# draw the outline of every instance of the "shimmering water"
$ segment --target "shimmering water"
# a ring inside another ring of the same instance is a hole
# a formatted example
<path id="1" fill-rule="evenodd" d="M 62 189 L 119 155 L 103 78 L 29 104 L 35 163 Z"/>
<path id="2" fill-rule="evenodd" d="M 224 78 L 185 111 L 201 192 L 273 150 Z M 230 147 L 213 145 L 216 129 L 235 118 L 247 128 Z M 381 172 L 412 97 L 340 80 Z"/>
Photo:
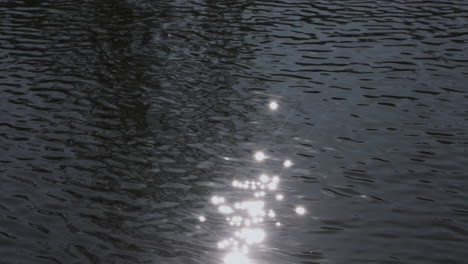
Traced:
<path id="1" fill-rule="evenodd" d="M 178 1 L 122 0 L 106 1 L 0 1 L 0 263 L 222 263 L 229 256 L 240 264 L 244 255 L 225 255 L 230 251 L 218 243 L 230 238 L 237 227 L 212 202 L 213 196 L 222 197 L 229 206 L 261 198 L 267 215 L 272 210 L 275 216 L 256 224 L 256 231 L 239 233 L 240 238 L 254 234 L 247 256 L 250 263 L 465 263 L 468 256 L 468 1 L 331 1 Z M 261 174 L 279 176 L 276 192 L 262 195 L 233 186 L 233 182 L 258 181 Z M 255 152 L 263 151 L 265 160 L 256 160 Z M 283 162 L 291 159 L 292 166 L 284 169 Z M 276 102 L 277 110 L 271 109 L 270 102 Z"/>

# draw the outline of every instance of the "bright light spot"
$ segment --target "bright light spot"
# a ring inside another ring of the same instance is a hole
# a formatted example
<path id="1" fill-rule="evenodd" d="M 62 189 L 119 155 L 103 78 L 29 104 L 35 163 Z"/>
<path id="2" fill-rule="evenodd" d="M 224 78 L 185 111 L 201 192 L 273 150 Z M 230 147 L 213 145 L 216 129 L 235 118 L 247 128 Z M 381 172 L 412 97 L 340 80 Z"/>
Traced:
<path id="1" fill-rule="evenodd" d="M 240 231 L 240 237 L 245 240 L 247 244 L 252 244 L 259 243 L 263 241 L 265 237 L 265 235 L 264 231 L 260 229 L 255 229 L 245 228 Z"/>
<path id="2" fill-rule="evenodd" d="M 232 219 L 233 222 L 240 222 L 244 219 L 240 216 L 234 216 Z"/>
<path id="3" fill-rule="evenodd" d="M 280 175 L 259 174 L 255 180 L 239 179 L 232 180 L 232 186 L 236 188 L 249 190 L 249 195 L 257 197 L 251 200 L 237 201 L 231 201 L 219 195 L 215 195 L 211 197 L 211 202 L 216 206 L 219 213 L 223 214 L 228 224 L 233 227 L 231 232 L 232 237 L 219 242 L 217 245 L 220 249 L 228 250 L 223 260 L 225 264 L 250 264 L 251 262 L 248 257 L 251 245 L 257 246 L 265 240 L 267 235 L 261 227 L 263 222 L 267 222 L 278 227 L 283 226 L 277 219 L 276 211 L 267 208 L 265 202 L 262 200 L 266 194 L 275 196 L 276 200 L 283 200 L 284 196 L 275 192 L 279 187 L 280 180 Z M 263 151 L 255 151 L 254 155 L 255 161 L 262 161 L 268 158 Z M 306 209 L 301 206 L 296 206 L 295 211 L 298 215 L 302 215 L 306 213 Z M 280 107 L 276 101 L 269 104 L 272 110 L 276 110 Z M 283 164 L 285 168 L 292 166 L 291 160 L 285 160 Z M 204 222 L 207 220 L 205 216 L 198 216 L 199 222 Z M 229 158 L 225 157 L 226 161 Z"/>
<path id="4" fill-rule="evenodd" d="M 241 205 L 241 209 L 246 209 L 248 213 L 251 217 L 254 217 L 259 215 L 263 212 L 264 202 L 262 201 L 249 201 L 245 202 L 242 202 Z"/>
<path id="5" fill-rule="evenodd" d="M 279 177 L 278 176 L 274 176 L 272 179 L 273 183 L 278 183 L 279 181 Z"/>
<path id="6" fill-rule="evenodd" d="M 224 241 L 219 242 L 217 246 L 219 246 L 217 247 L 221 249 L 225 248 L 225 247 L 230 245 L 230 241 L 226 240 L 222 240 Z"/>
<path id="7" fill-rule="evenodd" d="M 272 210 L 270 210 L 268 214 L 269 217 L 271 218 L 275 217 L 275 212 Z"/>
<path id="8" fill-rule="evenodd" d="M 265 159 L 265 155 L 264 153 L 259 151 L 260 152 L 256 152 L 255 155 L 255 159 L 258 161 L 263 161 Z"/>
<path id="9" fill-rule="evenodd" d="M 205 222 L 206 220 L 207 219 L 203 216 L 200 216 L 199 219 L 200 222 Z"/>
<path id="10" fill-rule="evenodd" d="M 232 252 L 225 257 L 224 262 L 226 264 L 249 264 L 250 262 L 246 255 L 240 252 Z"/>
<path id="11" fill-rule="evenodd" d="M 260 177 L 260 181 L 264 183 L 268 182 L 269 181 L 269 177 L 265 174 L 262 174 Z"/>
<path id="12" fill-rule="evenodd" d="M 277 186 L 277 184 L 273 183 L 269 183 L 268 185 L 268 189 L 271 190 L 276 190 Z"/>
<path id="13" fill-rule="evenodd" d="M 271 110 L 276 110 L 278 107 L 278 103 L 274 101 L 270 102 L 269 106 Z"/>
<path id="14" fill-rule="evenodd" d="M 242 248 L 242 252 L 243 254 L 247 254 L 249 251 L 249 249 L 247 245 L 243 245 Z"/>
<path id="15" fill-rule="evenodd" d="M 295 212 L 300 215 L 303 215 L 305 212 L 305 208 L 304 208 L 300 206 L 298 207 L 296 207 Z"/>
<path id="16" fill-rule="evenodd" d="M 211 199 L 211 202 L 216 205 L 219 204 L 224 203 L 225 201 L 224 197 L 213 196 Z"/>
<path id="17" fill-rule="evenodd" d="M 230 214 L 233 213 L 233 209 L 231 207 L 224 205 L 221 206 L 217 209 L 221 212 L 220 213 L 226 214 Z"/>

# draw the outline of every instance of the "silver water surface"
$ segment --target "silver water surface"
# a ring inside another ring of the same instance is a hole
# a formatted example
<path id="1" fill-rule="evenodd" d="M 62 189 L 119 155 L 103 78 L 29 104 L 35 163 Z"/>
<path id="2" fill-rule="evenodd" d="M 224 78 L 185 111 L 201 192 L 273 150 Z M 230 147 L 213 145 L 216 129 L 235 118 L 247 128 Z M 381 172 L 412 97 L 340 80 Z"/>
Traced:
<path id="1" fill-rule="evenodd" d="M 240 201 L 246 194 L 231 186 L 234 179 L 255 180 L 261 173 L 280 174 L 283 200 L 270 203 L 281 226 L 265 225 L 265 241 L 248 254 L 253 263 L 464 263 L 467 256 L 468 234 L 467 122 L 468 116 L 468 5 L 465 1 L 153 1 L 145 0 L 85 1 L 1 1 L 0 12 L 0 263 L 223 263 L 224 253 L 216 244 L 230 234 L 230 227 L 209 200 L 214 194 Z M 254 161 L 253 154 L 260 149 L 270 158 L 261 163 Z M 274 99 L 280 105 L 276 111 L 270 111 L 267 104 Z M 307 209 L 303 216 L 295 215 L 294 208 L 300 205 Z M 288 158 L 295 164 L 287 170 L 281 164 Z M 200 215 L 207 217 L 203 223 L 197 219 Z"/>

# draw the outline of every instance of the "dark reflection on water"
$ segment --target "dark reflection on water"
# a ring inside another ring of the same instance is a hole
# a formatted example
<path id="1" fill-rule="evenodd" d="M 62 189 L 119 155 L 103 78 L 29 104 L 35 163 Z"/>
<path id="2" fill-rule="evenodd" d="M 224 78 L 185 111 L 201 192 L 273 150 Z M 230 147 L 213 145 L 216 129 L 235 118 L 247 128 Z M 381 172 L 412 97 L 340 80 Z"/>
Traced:
<path id="1" fill-rule="evenodd" d="M 2 263 L 222 263 L 223 254 L 215 244 L 227 234 L 226 221 L 208 201 L 213 194 L 237 196 L 230 183 L 235 178 L 254 179 L 262 172 L 280 173 L 282 160 L 290 157 L 296 165 L 282 173 L 281 191 L 286 199 L 273 205 L 282 227 L 269 229 L 264 245 L 251 254 L 258 263 L 463 263 L 468 243 L 467 167 L 468 71 L 468 4 L 464 1 L 190 1 L 63 1 L 5 1 L 0 4 L 0 254 Z M 262 148 L 271 158 L 262 164 L 252 163 L 252 154 Z M 292 213 L 295 205 L 307 207 L 307 214 L 299 218 Z M 281 105 L 276 113 L 268 110 L 267 103 L 274 98 Z M 199 223 L 198 215 L 207 215 L 207 222 Z"/>

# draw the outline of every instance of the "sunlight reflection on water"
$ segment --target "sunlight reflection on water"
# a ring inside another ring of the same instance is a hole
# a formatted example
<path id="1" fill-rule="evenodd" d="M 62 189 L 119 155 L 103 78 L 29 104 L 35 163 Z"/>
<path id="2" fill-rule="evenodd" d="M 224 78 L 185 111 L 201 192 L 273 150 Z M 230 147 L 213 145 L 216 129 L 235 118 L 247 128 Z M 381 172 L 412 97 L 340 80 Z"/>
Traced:
<path id="1" fill-rule="evenodd" d="M 259 151 L 255 153 L 255 159 L 258 161 L 263 161 L 266 157 L 264 153 L 260 151 Z"/>
<path id="2" fill-rule="evenodd" d="M 217 247 L 222 250 L 226 250 L 227 252 L 224 258 L 224 263 L 229 264 L 246 264 L 251 263 L 248 254 L 252 249 L 261 245 L 267 237 L 267 233 L 265 229 L 268 224 L 279 227 L 283 224 L 276 219 L 277 215 L 274 210 L 266 207 L 265 199 L 270 199 L 274 201 L 280 201 L 284 199 L 284 195 L 280 193 L 276 193 L 278 189 L 280 181 L 280 176 L 276 175 L 260 174 L 257 180 L 246 180 L 234 179 L 231 186 L 241 191 L 248 192 L 243 195 L 243 199 L 239 201 L 228 201 L 223 196 L 216 195 L 211 198 L 211 203 L 217 207 L 219 213 L 226 215 L 226 220 L 229 225 L 234 227 L 232 236 L 224 239 L 218 242 Z M 267 157 L 263 151 L 257 151 L 254 155 L 254 159 L 259 162 L 264 161 Z M 306 212 L 305 208 L 301 206 L 296 206 L 295 211 L 298 215 L 302 215 Z M 269 105 L 270 110 L 277 110 L 278 106 L 277 102 L 272 101 Z M 288 159 L 283 162 L 283 167 L 288 168 L 293 165 L 292 161 Z M 205 222 L 206 220 L 204 216 L 199 216 L 199 222 Z"/>
<path id="3" fill-rule="evenodd" d="M 240 252 L 234 252 L 227 254 L 227 255 L 224 260 L 225 263 L 228 264 L 249 264 L 250 262 L 246 255 Z"/>
<path id="4" fill-rule="evenodd" d="M 278 103 L 274 101 L 270 103 L 269 106 L 271 110 L 277 110 L 278 108 Z"/>
<path id="5" fill-rule="evenodd" d="M 280 181 L 280 177 L 276 175 L 272 176 L 265 174 L 260 174 L 257 180 L 248 180 L 242 181 L 236 179 L 232 181 L 232 186 L 237 189 L 248 192 L 245 196 L 245 200 L 231 202 L 220 196 L 212 196 L 211 202 L 216 205 L 220 213 L 228 215 L 226 219 L 229 225 L 235 227 L 232 237 L 226 238 L 218 243 L 218 248 L 227 251 L 224 260 L 226 264 L 231 263 L 250 263 L 248 253 L 252 251 L 252 248 L 261 245 L 268 235 L 265 229 L 266 224 L 271 224 L 277 227 L 281 226 L 280 222 L 276 220 L 276 212 L 272 209 L 266 207 L 265 199 L 273 196 L 273 200 L 283 201 L 284 197 L 281 193 L 276 193 Z M 295 210 L 297 214 L 301 215 L 305 213 L 305 208 L 298 206 Z"/>

